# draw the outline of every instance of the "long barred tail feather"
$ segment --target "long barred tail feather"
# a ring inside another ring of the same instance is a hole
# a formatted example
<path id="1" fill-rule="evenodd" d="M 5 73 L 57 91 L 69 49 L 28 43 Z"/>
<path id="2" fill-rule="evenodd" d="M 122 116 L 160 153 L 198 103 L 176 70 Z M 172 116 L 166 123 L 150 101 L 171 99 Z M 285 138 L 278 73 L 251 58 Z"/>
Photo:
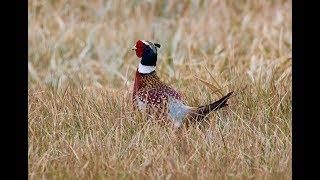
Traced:
<path id="1" fill-rule="evenodd" d="M 233 91 L 229 93 L 228 94 L 217 101 L 207 105 L 201 106 L 197 108 L 190 114 L 192 119 L 196 119 L 194 120 L 198 121 L 202 119 L 208 114 L 212 111 L 215 111 L 223 107 L 228 106 L 227 101 L 233 93 Z"/>

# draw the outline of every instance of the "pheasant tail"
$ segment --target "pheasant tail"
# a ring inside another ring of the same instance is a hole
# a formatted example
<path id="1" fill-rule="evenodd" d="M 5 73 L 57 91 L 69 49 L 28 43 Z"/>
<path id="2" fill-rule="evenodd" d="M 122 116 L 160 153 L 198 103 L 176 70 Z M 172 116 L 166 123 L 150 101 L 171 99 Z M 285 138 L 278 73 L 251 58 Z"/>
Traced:
<path id="1" fill-rule="evenodd" d="M 217 101 L 210 104 L 198 107 L 194 109 L 193 109 L 192 113 L 190 113 L 191 118 L 196 120 L 197 121 L 201 120 L 202 119 L 208 114 L 212 111 L 215 111 L 223 107 L 228 106 L 227 101 L 233 93 L 233 92 L 228 93 L 228 94 Z"/>

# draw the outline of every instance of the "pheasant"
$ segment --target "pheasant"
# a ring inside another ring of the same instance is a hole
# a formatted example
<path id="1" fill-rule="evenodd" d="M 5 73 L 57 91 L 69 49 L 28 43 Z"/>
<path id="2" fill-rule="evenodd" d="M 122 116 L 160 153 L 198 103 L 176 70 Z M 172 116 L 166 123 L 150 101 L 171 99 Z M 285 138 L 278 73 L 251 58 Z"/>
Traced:
<path id="1" fill-rule="evenodd" d="M 179 128 L 186 122 L 196 122 L 201 120 L 211 112 L 219 109 L 228 105 L 227 102 L 233 92 L 229 93 L 216 102 L 206 105 L 198 107 L 191 107 L 186 105 L 183 100 L 181 94 L 165 83 L 160 80 L 156 73 L 157 49 L 161 47 L 161 45 L 157 43 L 153 43 L 149 41 L 142 40 L 138 40 L 132 50 L 134 50 L 138 58 L 141 59 L 135 74 L 132 99 L 133 103 L 133 110 L 145 111 L 148 115 L 150 117 L 157 122 L 162 122 L 168 119 L 173 122 L 174 127 Z"/>

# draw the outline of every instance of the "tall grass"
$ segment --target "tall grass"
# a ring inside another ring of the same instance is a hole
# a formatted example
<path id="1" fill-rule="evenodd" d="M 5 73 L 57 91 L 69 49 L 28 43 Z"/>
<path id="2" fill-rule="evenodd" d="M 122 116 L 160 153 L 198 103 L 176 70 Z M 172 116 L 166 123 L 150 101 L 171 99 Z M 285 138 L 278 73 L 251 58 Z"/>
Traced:
<path id="1" fill-rule="evenodd" d="M 232 177 L 241 178 L 291 179 L 291 139 L 292 129 L 291 120 L 292 100 L 291 91 L 291 54 L 292 46 L 291 1 L 204 0 L 198 1 L 155 1 L 99 0 L 87 1 L 79 0 L 61 1 L 29 0 L 28 15 L 28 71 L 28 101 L 29 179 L 36 179 L 117 179 L 146 178 L 177 179 L 181 178 L 216 179 Z M 205 126 L 193 126 L 184 130 L 178 136 L 170 126 L 163 126 L 147 122 L 144 117 L 132 117 L 131 92 L 134 75 L 138 62 L 134 53 L 129 51 L 137 39 L 144 39 L 160 43 L 157 72 L 161 79 L 176 88 L 184 97 L 185 102 L 192 106 L 203 105 L 218 99 L 221 95 L 204 85 L 199 79 L 210 83 L 224 94 L 230 91 L 235 91 L 237 95 L 230 99 L 229 107 L 212 114 Z"/>

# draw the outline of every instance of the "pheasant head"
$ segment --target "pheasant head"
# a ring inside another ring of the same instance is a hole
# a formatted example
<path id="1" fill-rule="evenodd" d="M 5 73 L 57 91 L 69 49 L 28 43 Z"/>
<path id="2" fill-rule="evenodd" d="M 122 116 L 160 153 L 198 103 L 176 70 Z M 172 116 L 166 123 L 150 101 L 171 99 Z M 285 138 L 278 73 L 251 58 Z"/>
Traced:
<path id="1" fill-rule="evenodd" d="M 153 43 L 149 41 L 142 40 L 138 40 L 135 45 L 134 44 L 133 50 L 135 50 L 136 54 L 140 61 L 139 68 L 139 72 L 143 74 L 146 74 L 151 72 L 155 70 L 156 65 L 157 61 L 157 49 L 161 47 L 161 45 L 157 43 Z"/>

